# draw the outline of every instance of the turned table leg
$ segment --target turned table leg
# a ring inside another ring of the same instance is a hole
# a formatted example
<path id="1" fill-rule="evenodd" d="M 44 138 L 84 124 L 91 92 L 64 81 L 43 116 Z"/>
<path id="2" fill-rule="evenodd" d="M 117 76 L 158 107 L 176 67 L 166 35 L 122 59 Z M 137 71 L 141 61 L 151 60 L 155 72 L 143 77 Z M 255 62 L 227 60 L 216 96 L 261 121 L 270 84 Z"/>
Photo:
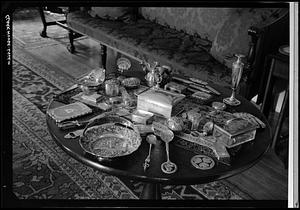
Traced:
<path id="1" fill-rule="evenodd" d="M 141 194 L 140 199 L 148 199 L 161 200 L 161 186 L 160 184 L 148 183 L 144 183 L 143 190 Z"/>

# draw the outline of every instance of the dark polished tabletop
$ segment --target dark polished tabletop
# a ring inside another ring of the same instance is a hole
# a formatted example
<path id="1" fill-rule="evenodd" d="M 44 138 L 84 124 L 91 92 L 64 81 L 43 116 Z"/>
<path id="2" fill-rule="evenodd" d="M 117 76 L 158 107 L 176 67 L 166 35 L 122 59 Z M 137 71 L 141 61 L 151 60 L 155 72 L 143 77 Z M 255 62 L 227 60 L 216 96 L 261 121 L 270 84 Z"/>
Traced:
<path id="1" fill-rule="evenodd" d="M 149 145 L 143 137 L 141 145 L 136 151 L 129 155 L 121 157 L 113 161 L 100 161 L 86 155 L 79 143 L 79 138 L 73 139 L 65 139 L 64 137 L 67 133 L 76 129 L 64 131 L 59 129 L 53 119 L 47 115 L 47 125 L 50 133 L 59 146 L 75 159 L 87 165 L 106 173 L 117 176 L 123 176 L 132 179 L 150 183 L 171 184 L 198 184 L 205 183 L 229 177 L 239 173 L 249 168 L 259 161 L 268 148 L 271 142 L 271 138 L 270 127 L 264 115 L 250 102 L 239 95 L 235 96 L 241 101 L 241 105 L 234 107 L 228 107 L 225 111 L 234 112 L 247 112 L 252 114 L 262 120 L 266 125 L 266 127 L 257 129 L 256 136 L 254 140 L 241 145 L 239 150 L 232 160 L 230 166 L 217 161 L 214 167 L 208 170 L 201 170 L 194 168 L 190 162 L 191 158 L 196 155 L 195 153 L 175 145 L 173 141 L 169 142 L 170 152 L 170 160 L 176 164 L 179 170 L 172 174 L 164 174 L 161 169 L 161 164 L 166 161 L 166 152 L 164 143 L 152 147 L 150 167 L 145 172 L 143 169 L 143 163 L 149 151 Z M 222 101 L 223 98 L 230 96 L 231 91 L 212 84 L 210 85 L 219 91 L 221 95 L 214 98 L 214 101 Z M 49 105 L 48 109 L 64 105 L 53 99 Z"/>

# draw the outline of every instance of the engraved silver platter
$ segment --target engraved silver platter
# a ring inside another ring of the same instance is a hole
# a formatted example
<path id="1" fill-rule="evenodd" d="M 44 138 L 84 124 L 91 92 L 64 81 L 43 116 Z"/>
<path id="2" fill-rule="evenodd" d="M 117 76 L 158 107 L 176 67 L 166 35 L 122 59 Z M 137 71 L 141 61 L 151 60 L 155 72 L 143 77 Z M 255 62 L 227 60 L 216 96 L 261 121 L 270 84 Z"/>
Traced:
<path id="1" fill-rule="evenodd" d="M 100 160 L 111 160 L 114 158 L 128 155 L 132 153 L 138 149 L 140 145 L 142 140 L 139 132 L 130 120 L 117 116 L 108 116 L 103 118 L 97 119 L 88 124 L 85 128 L 79 142 L 81 146 L 85 151 L 87 153 L 94 156 Z"/>

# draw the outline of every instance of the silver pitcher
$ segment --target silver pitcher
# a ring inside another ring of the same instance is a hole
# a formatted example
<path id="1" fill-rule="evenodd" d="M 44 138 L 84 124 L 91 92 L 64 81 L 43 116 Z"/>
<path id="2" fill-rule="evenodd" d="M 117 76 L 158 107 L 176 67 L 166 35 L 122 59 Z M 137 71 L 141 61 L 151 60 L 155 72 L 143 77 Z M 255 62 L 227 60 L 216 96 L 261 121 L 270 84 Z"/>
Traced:
<path id="1" fill-rule="evenodd" d="M 145 79 L 146 80 L 149 87 L 154 87 L 159 88 L 160 86 L 161 85 L 165 85 L 161 83 L 166 83 L 170 77 L 171 69 L 169 66 L 160 66 L 159 67 L 158 62 L 153 62 L 152 66 L 149 62 L 143 61 L 142 60 L 141 64 L 144 72 L 146 72 Z"/>

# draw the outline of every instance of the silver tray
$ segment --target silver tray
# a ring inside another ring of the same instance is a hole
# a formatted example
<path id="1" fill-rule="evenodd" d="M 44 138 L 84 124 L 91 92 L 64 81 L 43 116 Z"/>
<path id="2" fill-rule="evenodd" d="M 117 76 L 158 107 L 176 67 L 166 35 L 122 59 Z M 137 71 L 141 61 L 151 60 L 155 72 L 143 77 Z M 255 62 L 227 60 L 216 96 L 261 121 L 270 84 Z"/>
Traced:
<path id="1" fill-rule="evenodd" d="M 130 120 L 117 116 L 108 116 L 103 118 L 97 119 L 86 126 L 81 137 L 79 142 L 81 146 L 85 151 L 87 153 L 94 156 L 100 160 L 106 159 L 111 160 L 117 157 L 125 156 L 130 154 L 137 150 L 141 144 L 142 139 L 139 132 Z"/>

